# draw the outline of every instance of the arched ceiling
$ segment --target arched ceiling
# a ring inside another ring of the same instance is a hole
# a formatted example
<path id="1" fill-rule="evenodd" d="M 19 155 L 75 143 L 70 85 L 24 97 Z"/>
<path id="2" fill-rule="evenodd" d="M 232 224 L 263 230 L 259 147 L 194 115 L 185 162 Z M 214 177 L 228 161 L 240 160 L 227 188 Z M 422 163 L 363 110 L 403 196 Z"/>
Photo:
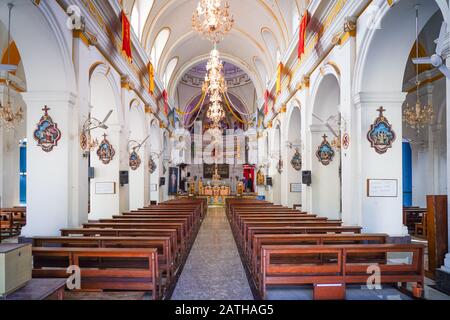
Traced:
<path id="1" fill-rule="evenodd" d="M 275 72 L 277 63 L 270 52 L 278 49 L 284 53 L 295 31 L 292 27 L 293 10 L 297 10 L 305 0 L 228 0 L 230 11 L 234 18 L 235 22 L 233 29 L 218 46 L 224 60 L 231 62 L 246 72 L 252 79 L 258 92 L 262 92 L 266 82 L 266 77 L 272 77 Z M 170 29 L 171 33 L 158 64 L 158 69 L 161 77 L 171 59 L 178 57 L 178 63 L 172 75 L 171 82 L 177 82 L 184 73 L 206 57 L 212 49 L 212 44 L 208 41 L 201 38 L 192 28 L 192 15 L 198 4 L 198 0 L 162 0 L 155 1 L 146 21 L 142 34 L 142 43 L 146 51 L 150 53 L 155 39 L 159 31 L 166 27 Z M 271 43 L 276 43 L 277 48 L 268 48 L 263 36 L 263 30 L 269 30 L 275 39 Z M 130 9 L 135 0 L 131 0 L 125 4 Z M 258 66 L 254 63 L 258 60 Z"/>

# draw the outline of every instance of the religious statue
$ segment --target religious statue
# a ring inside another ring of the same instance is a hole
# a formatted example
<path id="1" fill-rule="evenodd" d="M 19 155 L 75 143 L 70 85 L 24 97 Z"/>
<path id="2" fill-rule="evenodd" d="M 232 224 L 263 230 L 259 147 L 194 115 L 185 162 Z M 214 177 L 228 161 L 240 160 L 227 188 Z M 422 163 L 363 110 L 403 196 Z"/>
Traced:
<path id="1" fill-rule="evenodd" d="M 265 177 L 261 169 L 259 171 L 258 169 L 257 176 L 257 185 L 264 185 L 265 183 Z"/>

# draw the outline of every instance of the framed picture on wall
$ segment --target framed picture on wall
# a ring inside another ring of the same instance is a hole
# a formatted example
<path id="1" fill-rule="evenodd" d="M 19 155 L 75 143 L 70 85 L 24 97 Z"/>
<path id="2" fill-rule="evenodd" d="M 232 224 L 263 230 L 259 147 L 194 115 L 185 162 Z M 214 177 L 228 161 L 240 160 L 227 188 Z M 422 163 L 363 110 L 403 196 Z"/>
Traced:
<path id="1" fill-rule="evenodd" d="M 367 197 L 398 197 L 398 179 L 367 179 Z"/>
<path id="2" fill-rule="evenodd" d="M 116 183 L 114 182 L 99 182 L 95 183 L 95 194 L 105 194 L 103 195 L 110 194 L 115 194 L 116 192 Z"/>
<path id="3" fill-rule="evenodd" d="M 291 183 L 290 186 L 290 192 L 295 193 L 301 193 L 302 191 L 302 184 L 300 183 Z"/>
<path id="4" fill-rule="evenodd" d="M 157 184 L 150 184 L 150 191 L 152 192 L 157 191 Z"/>
<path id="5" fill-rule="evenodd" d="M 178 191 L 178 184 L 179 168 L 175 167 L 170 167 L 169 170 L 169 177 L 168 194 L 171 195 L 176 195 Z"/>

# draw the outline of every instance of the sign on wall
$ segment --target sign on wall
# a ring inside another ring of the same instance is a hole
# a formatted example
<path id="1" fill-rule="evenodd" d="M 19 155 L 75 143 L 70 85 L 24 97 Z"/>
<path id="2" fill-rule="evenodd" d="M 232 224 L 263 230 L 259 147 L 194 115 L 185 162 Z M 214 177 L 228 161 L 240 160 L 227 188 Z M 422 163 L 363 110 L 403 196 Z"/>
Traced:
<path id="1" fill-rule="evenodd" d="M 398 180 L 394 179 L 367 179 L 367 197 L 398 197 Z"/>
<path id="2" fill-rule="evenodd" d="M 115 194 L 116 192 L 115 182 L 99 182 L 95 183 L 95 194 Z"/>
<path id="3" fill-rule="evenodd" d="M 291 183 L 290 186 L 290 192 L 295 193 L 301 193 L 302 191 L 302 184 L 300 183 Z"/>

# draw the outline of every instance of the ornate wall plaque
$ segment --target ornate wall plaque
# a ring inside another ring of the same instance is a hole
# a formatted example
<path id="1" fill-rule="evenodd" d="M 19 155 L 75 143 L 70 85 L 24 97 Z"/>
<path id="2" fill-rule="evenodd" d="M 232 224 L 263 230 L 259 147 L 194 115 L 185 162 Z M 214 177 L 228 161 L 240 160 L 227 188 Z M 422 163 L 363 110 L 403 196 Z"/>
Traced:
<path id="1" fill-rule="evenodd" d="M 382 154 L 386 153 L 387 150 L 392 147 L 392 143 L 395 141 L 396 137 L 395 133 L 392 129 L 391 125 L 383 114 L 384 111 L 387 111 L 382 107 L 376 110 L 379 112 L 379 115 L 371 126 L 371 127 L 367 135 L 367 138 L 371 144 L 371 147 L 375 149 L 377 153 Z"/>
<path id="2" fill-rule="evenodd" d="M 291 160 L 291 164 L 293 168 L 297 171 L 301 171 L 302 167 L 302 160 L 301 155 L 298 149 L 296 149 L 293 158 Z"/>
<path id="3" fill-rule="evenodd" d="M 97 151 L 97 154 L 99 158 L 102 162 L 104 164 L 108 164 L 113 160 L 115 153 L 115 151 L 113 147 L 107 139 L 106 140 L 107 135 L 105 133 L 103 136 L 104 138 L 102 142 L 101 142 Z"/>
<path id="4" fill-rule="evenodd" d="M 319 161 L 320 162 L 325 166 L 329 165 L 332 161 L 335 154 L 334 150 L 330 144 L 327 140 L 327 136 L 325 135 L 324 134 L 323 139 L 323 140 L 316 153 L 316 155 Z"/>
<path id="5" fill-rule="evenodd" d="M 35 130 L 33 135 L 35 140 L 37 141 L 37 145 L 42 148 L 43 151 L 47 152 L 51 152 L 61 138 L 61 131 L 57 128 L 57 124 L 53 122 L 52 118 L 48 114 L 49 109 L 46 105 L 43 109 L 44 113 L 37 125 L 37 129 Z"/>
<path id="6" fill-rule="evenodd" d="M 137 152 L 133 150 L 130 154 L 129 157 L 129 164 L 130 168 L 134 171 L 138 169 L 140 167 L 141 163 L 141 159 Z"/>
<path id="7" fill-rule="evenodd" d="M 150 174 L 153 174 L 157 168 L 157 165 L 151 156 L 149 159 L 149 165 L 148 163 L 149 169 Z"/>
<path id="8" fill-rule="evenodd" d="M 257 180 L 257 185 L 264 185 L 265 183 L 265 177 L 263 173 L 260 168 L 257 173 L 257 177 L 256 182 Z"/>
<path id="9" fill-rule="evenodd" d="M 348 149 L 350 145 L 350 137 L 348 133 L 344 133 L 346 134 L 343 134 L 342 139 L 342 145 L 343 149 Z"/>

